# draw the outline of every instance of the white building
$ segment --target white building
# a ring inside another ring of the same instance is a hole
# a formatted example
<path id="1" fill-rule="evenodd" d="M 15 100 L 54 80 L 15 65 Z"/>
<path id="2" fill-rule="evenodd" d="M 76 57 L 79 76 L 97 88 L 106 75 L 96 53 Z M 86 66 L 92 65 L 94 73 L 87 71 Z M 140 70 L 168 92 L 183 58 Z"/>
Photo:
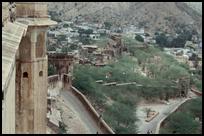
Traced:
<path id="1" fill-rule="evenodd" d="M 92 40 L 99 40 L 100 34 L 91 34 L 89 35 Z"/>
<path id="2" fill-rule="evenodd" d="M 141 37 L 145 38 L 145 33 L 144 28 L 140 28 L 136 27 L 133 25 L 129 26 L 131 27 L 127 27 L 123 29 L 123 33 L 127 34 L 125 35 L 132 38 L 133 39 L 135 39 L 135 36 L 138 35 L 143 36 Z"/>
<path id="3" fill-rule="evenodd" d="M 69 26 L 69 27 L 74 24 L 73 23 L 72 21 L 64 21 L 63 23 L 65 26 L 65 24 Z"/>
<path id="4" fill-rule="evenodd" d="M 66 38 L 68 43 L 72 43 L 72 39 L 69 37 Z"/>
<path id="5" fill-rule="evenodd" d="M 98 31 L 97 29 L 98 33 L 104 33 L 105 34 L 106 33 L 106 29 L 98 29 Z"/>

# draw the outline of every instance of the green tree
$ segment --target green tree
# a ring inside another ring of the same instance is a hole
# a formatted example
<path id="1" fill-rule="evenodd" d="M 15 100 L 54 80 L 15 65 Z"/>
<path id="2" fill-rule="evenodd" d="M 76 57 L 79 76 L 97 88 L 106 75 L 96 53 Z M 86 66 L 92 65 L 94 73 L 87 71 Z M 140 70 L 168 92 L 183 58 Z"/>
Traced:
<path id="1" fill-rule="evenodd" d="M 111 26 L 112 26 L 111 22 L 106 22 L 108 21 L 104 22 L 105 28 L 109 30 L 110 30 Z"/>
<path id="2" fill-rule="evenodd" d="M 83 34 L 87 34 L 88 35 L 93 33 L 93 31 L 94 30 L 90 29 L 85 30 L 87 29 L 81 29 L 81 27 L 78 31 L 78 32 L 80 35 L 81 36 Z"/>
<path id="3" fill-rule="evenodd" d="M 173 39 L 172 43 L 173 47 L 179 48 L 183 48 L 184 47 L 187 40 L 184 34 L 182 34 L 177 37 L 178 38 Z"/>
<path id="4" fill-rule="evenodd" d="M 55 47 L 53 46 L 47 46 L 47 50 L 50 51 L 56 51 Z"/>
<path id="5" fill-rule="evenodd" d="M 48 64 L 48 76 L 50 76 L 56 74 L 57 74 L 56 68 L 51 65 Z"/>
<path id="6" fill-rule="evenodd" d="M 85 34 L 89 34 L 88 35 L 93 33 L 93 30 L 91 29 L 89 29 L 85 31 Z"/>
<path id="7" fill-rule="evenodd" d="M 136 131 L 136 126 L 134 125 L 136 120 L 137 120 L 135 116 L 134 117 L 134 112 L 130 109 L 132 108 L 128 106 L 123 104 L 124 103 L 117 103 L 119 102 L 115 103 L 111 106 L 108 107 L 106 112 L 103 114 L 105 114 L 105 118 L 107 118 L 107 114 L 109 116 L 108 118 L 112 120 L 113 121 L 111 121 L 114 126 L 116 134 L 117 133 L 135 133 Z M 134 126 L 134 128 L 131 128 L 131 126 Z M 130 128 L 132 129 L 129 129 Z"/>
<path id="8" fill-rule="evenodd" d="M 71 50 L 75 50 L 79 47 L 75 44 L 71 44 L 70 47 Z"/>
<path id="9" fill-rule="evenodd" d="M 86 37 L 82 37 L 78 40 L 81 40 L 79 41 L 83 43 L 81 44 L 87 45 L 91 44 L 91 39 Z"/>
<path id="10" fill-rule="evenodd" d="M 185 103 L 180 107 L 180 111 L 182 112 L 191 114 L 194 118 L 199 117 L 201 120 L 202 118 L 202 98 L 195 98 L 197 99 L 193 99 Z"/>
<path id="11" fill-rule="evenodd" d="M 178 112 L 174 113 L 171 117 L 170 115 L 169 123 L 169 127 L 172 131 L 173 133 L 173 131 L 178 134 L 193 134 L 197 132 L 199 124 L 198 122 L 194 120 L 194 118 L 188 114 L 181 112 Z"/>
<path id="12" fill-rule="evenodd" d="M 59 35 L 58 37 L 58 41 L 66 41 L 66 35 Z"/>
<path id="13" fill-rule="evenodd" d="M 63 26 L 64 28 L 68 28 L 70 26 L 68 24 L 64 24 Z"/>
<path id="14" fill-rule="evenodd" d="M 159 46 L 164 47 L 165 47 L 165 46 L 167 42 L 167 38 L 165 34 L 166 33 L 162 33 L 156 36 L 156 42 Z"/>
<path id="15" fill-rule="evenodd" d="M 60 133 L 61 134 L 66 134 L 66 124 L 65 123 L 60 121 L 59 123 Z"/>
<path id="16" fill-rule="evenodd" d="M 142 36 L 138 35 L 136 35 L 135 38 L 137 41 L 144 42 L 144 38 Z"/>
<path id="17" fill-rule="evenodd" d="M 145 108 L 144 111 L 146 112 L 146 116 L 148 119 L 149 115 L 150 111 L 151 113 L 151 108 Z"/>
<path id="18" fill-rule="evenodd" d="M 64 46 L 63 46 L 61 50 L 63 54 L 64 53 L 67 53 L 72 51 L 72 49 L 68 47 Z"/>

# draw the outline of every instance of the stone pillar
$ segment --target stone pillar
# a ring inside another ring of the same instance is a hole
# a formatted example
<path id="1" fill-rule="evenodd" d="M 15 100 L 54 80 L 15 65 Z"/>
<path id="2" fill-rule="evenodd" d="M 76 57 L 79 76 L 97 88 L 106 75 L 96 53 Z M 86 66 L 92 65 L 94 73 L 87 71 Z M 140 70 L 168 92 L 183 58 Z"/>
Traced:
<path id="1" fill-rule="evenodd" d="M 18 104 L 16 108 L 17 109 L 16 116 L 17 114 L 16 123 L 17 129 L 16 133 L 42 134 L 46 134 L 46 128 L 47 98 L 47 64 L 46 47 L 46 33 L 48 26 L 58 24 L 55 22 L 50 20 L 47 16 L 47 3 L 42 3 L 29 2 L 25 3 L 21 2 L 22 3 L 17 3 L 17 19 L 24 21 L 29 17 L 27 33 L 20 43 L 19 50 L 20 53 L 19 64 L 18 64 L 20 68 L 17 70 L 19 78 L 17 77 L 20 82 L 17 82 L 19 90 L 18 88 L 15 93 L 19 93 L 17 96 Z"/>
<path id="2" fill-rule="evenodd" d="M 46 54 L 47 50 L 46 46 L 47 48 L 46 40 L 47 42 L 47 35 L 45 30 L 45 42 L 44 40 L 45 44 L 44 42 L 45 46 L 43 46 L 43 58 Z"/>
<path id="3" fill-rule="evenodd" d="M 31 60 L 34 60 L 35 58 L 35 53 L 36 55 L 35 51 L 37 39 L 37 33 L 34 29 L 31 34 Z"/>
<path id="4" fill-rule="evenodd" d="M 66 69 L 66 73 L 69 74 L 69 66 L 67 66 Z"/>

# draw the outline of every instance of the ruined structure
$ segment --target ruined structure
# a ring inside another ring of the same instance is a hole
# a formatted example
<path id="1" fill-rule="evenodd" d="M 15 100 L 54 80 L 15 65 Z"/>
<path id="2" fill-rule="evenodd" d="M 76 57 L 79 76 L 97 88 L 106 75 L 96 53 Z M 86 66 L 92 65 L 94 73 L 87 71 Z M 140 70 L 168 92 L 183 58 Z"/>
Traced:
<path id="1" fill-rule="evenodd" d="M 81 45 L 79 49 L 81 59 L 82 58 L 88 58 L 91 53 L 92 55 L 94 51 L 95 52 L 98 48 L 98 46 L 96 45 Z"/>
<path id="2" fill-rule="evenodd" d="M 110 40 L 108 42 L 107 46 L 104 50 L 104 53 L 112 57 L 114 57 L 121 56 L 123 51 L 125 50 L 125 47 L 122 41 L 122 36 L 118 34 L 111 34 L 110 36 Z"/>
<path id="3" fill-rule="evenodd" d="M 2 81 L 3 85 L 2 88 L 2 92 L 7 99 L 2 99 L 4 109 L 2 109 L 3 127 L 3 133 L 46 133 L 46 129 L 47 97 L 47 66 L 46 43 L 46 31 L 48 26 L 57 24 L 55 22 L 50 20 L 47 14 L 47 7 L 46 3 L 28 2 L 24 3 L 24 2 L 13 3 L 3 3 L 2 12 L 3 10 L 2 24 L 3 22 L 2 35 L 3 39 L 2 42 L 3 52 L 2 59 L 3 57 L 2 66 L 2 75 L 3 73 Z M 11 9 L 10 6 L 13 8 L 15 9 Z"/>
<path id="4" fill-rule="evenodd" d="M 178 87 L 180 94 L 180 96 L 185 97 L 187 97 L 188 92 L 190 89 L 190 77 L 184 76 L 178 79 Z"/>
<path id="5" fill-rule="evenodd" d="M 71 84 L 72 78 L 73 66 L 74 56 L 72 54 L 62 53 L 58 54 L 60 53 L 48 53 L 48 60 L 49 64 L 55 67 L 57 71 L 57 73 L 59 76 L 60 80 L 62 80 L 64 84 L 63 86 L 68 89 L 70 88 L 72 83 Z"/>
<path id="6" fill-rule="evenodd" d="M 111 49 L 113 52 L 114 57 L 119 56 L 123 55 L 122 54 L 122 50 L 123 52 L 124 45 L 122 41 L 122 36 L 118 34 L 111 34 L 110 37 L 110 39 L 107 46 L 107 49 Z"/>
<path id="7" fill-rule="evenodd" d="M 79 63 L 82 64 L 91 64 L 95 66 L 105 66 L 108 62 L 109 61 L 117 57 L 121 56 L 124 51 L 127 51 L 127 47 L 123 44 L 122 37 L 122 35 L 118 34 L 110 34 L 109 39 L 109 40 L 106 47 L 102 48 L 99 48 L 95 45 L 87 45 L 81 46 L 79 52 L 80 50 L 80 56 Z"/>

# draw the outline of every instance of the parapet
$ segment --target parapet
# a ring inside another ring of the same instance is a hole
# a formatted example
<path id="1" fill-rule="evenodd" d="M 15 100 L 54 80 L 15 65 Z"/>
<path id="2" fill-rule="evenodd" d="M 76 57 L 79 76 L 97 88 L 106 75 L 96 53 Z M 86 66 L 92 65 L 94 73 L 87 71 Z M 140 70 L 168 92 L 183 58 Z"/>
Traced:
<path id="1" fill-rule="evenodd" d="M 17 21 L 21 22 L 26 20 L 27 21 L 29 26 L 47 26 L 56 25 L 57 23 L 57 22 L 50 20 L 50 18 L 48 14 L 47 7 L 47 3 L 45 2 L 16 2 L 16 15 Z"/>
<path id="2" fill-rule="evenodd" d="M 71 59 L 71 61 L 74 57 L 74 55 L 69 53 L 70 54 L 66 53 L 47 53 L 48 57 L 48 59 L 57 59 L 55 60 L 60 59 Z"/>
<path id="3" fill-rule="evenodd" d="M 16 17 L 23 18 L 48 18 L 47 7 L 47 3 L 43 2 L 16 2 Z"/>

